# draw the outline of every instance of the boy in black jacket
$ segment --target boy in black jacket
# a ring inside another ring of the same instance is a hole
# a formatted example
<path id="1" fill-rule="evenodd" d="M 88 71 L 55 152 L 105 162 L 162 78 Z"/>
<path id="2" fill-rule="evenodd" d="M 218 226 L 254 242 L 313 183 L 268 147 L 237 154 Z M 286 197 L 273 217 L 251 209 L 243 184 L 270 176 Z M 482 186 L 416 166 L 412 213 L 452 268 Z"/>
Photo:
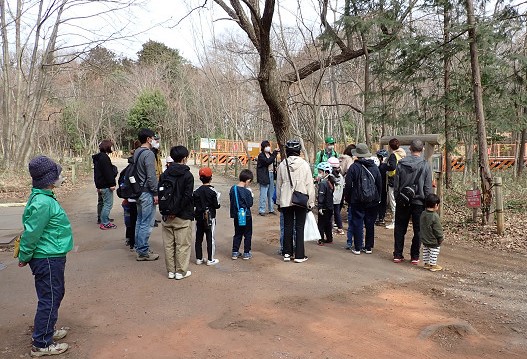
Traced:
<path id="1" fill-rule="evenodd" d="M 164 191 L 165 181 L 174 181 L 174 192 L 173 207 L 165 210 L 170 213 L 162 213 L 162 234 L 165 250 L 165 261 L 169 279 L 181 280 L 191 275 L 191 270 L 188 271 L 191 252 L 192 232 L 192 221 L 194 217 L 193 190 L 194 186 L 194 179 L 186 163 L 189 153 L 186 147 L 182 146 L 175 146 L 171 148 L 170 155 L 175 162 L 169 168 L 162 173 L 159 179 L 159 210 L 165 212 L 164 199 L 165 196 Z"/>
<path id="2" fill-rule="evenodd" d="M 234 219 L 234 223 L 235 233 L 233 237 L 232 255 L 231 259 L 236 260 L 240 255 L 239 251 L 241 243 L 242 237 L 244 238 L 244 248 L 243 259 L 248 260 L 252 258 L 251 250 L 252 230 L 252 218 L 250 209 L 253 205 L 253 196 L 252 192 L 248 187 L 253 179 L 253 174 L 249 169 L 245 169 L 240 172 L 239 179 L 239 183 L 231 188 L 229 195 L 230 199 L 230 217 Z M 245 209 L 245 216 L 246 224 L 242 226 L 239 221 L 239 209 Z"/>
<path id="3" fill-rule="evenodd" d="M 206 235 L 207 249 L 207 259 L 206 264 L 209 266 L 217 264 L 219 260 L 214 258 L 215 250 L 214 232 L 216 223 L 216 209 L 220 209 L 219 198 L 220 194 L 210 185 L 212 178 L 212 170 L 208 167 L 204 167 L 199 170 L 199 177 L 203 185 L 194 191 L 193 198 L 195 208 L 196 230 L 196 240 L 195 244 L 196 262 L 199 265 L 204 263 L 202 248 L 203 236 Z"/>
<path id="4" fill-rule="evenodd" d="M 326 243 L 333 243 L 332 223 L 333 209 L 333 196 L 335 180 L 331 174 L 332 168 L 328 162 L 322 162 L 317 165 L 319 182 L 317 195 L 318 211 L 318 227 L 321 239 L 317 243 L 322 246 Z M 326 235 L 327 240 L 324 240 L 324 235 Z"/>

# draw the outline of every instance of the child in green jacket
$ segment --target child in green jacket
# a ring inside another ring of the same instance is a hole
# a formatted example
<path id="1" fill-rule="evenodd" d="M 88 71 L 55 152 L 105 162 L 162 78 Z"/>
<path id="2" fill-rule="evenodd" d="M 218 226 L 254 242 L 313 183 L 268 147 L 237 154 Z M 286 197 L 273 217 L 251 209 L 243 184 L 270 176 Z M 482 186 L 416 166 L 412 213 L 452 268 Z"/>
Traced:
<path id="1" fill-rule="evenodd" d="M 31 356 L 43 356 L 60 354 L 68 350 L 68 344 L 54 342 L 65 337 L 68 331 L 64 328 L 55 331 L 59 308 L 64 294 L 64 275 L 66 259 L 66 255 L 73 247 L 73 238 L 70 222 L 65 212 L 58 202 L 52 188 L 59 187 L 64 180 L 61 174 L 62 168 L 48 157 L 44 156 L 38 156 L 30 161 L 29 170 L 32 180 L 33 187 L 25 208 L 22 219 L 24 230 L 20 240 L 19 267 L 24 267 L 29 263 L 34 278 L 38 301 L 37 309 L 34 321 L 33 342 Z"/>
<path id="2" fill-rule="evenodd" d="M 441 266 L 437 265 L 437 261 L 440 250 L 441 243 L 443 242 L 443 231 L 437 211 L 439 207 L 440 200 L 438 196 L 432 193 L 426 196 L 425 201 L 425 205 L 426 209 L 422 213 L 420 217 L 420 239 L 423 245 L 423 254 L 424 268 L 434 272 L 442 270 Z"/>

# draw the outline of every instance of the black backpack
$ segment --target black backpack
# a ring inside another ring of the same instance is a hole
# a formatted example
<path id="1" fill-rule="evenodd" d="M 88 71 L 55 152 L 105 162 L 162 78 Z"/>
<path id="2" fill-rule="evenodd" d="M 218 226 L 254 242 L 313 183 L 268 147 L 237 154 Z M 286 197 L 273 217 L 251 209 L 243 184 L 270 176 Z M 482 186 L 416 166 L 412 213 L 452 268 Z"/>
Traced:
<path id="1" fill-rule="evenodd" d="M 378 190 L 376 185 L 374 176 L 365 166 L 361 164 L 360 167 L 360 173 L 358 189 L 358 198 L 360 203 L 367 203 L 378 202 L 379 198 Z"/>
<path id="2" fill-rule="evenodd" d="M 128 199 L 130 198 L 134 199 L 139 197 L 142 192 L 142 188 L 138 182 L 137 184 L 137 176 L 136 167 L 133 157 L 131 161 L 126 168 L 121 171 L 118 180 L 118 187 L 116 191 L 118 198 Z M 142 150 L 138 155 L 137 160 L 139 157 L 144 150 Z"/>
<path id="3" fill-rule="evenodd" d="M 164 216 L 173 215 L 178 215 L 181 210 L 181 205 L 182 197 L 177 187 L 177 178 L 168 174 L 164 174 L 161 179 L 158 186 L 158 204 L 160 213 Z"/>

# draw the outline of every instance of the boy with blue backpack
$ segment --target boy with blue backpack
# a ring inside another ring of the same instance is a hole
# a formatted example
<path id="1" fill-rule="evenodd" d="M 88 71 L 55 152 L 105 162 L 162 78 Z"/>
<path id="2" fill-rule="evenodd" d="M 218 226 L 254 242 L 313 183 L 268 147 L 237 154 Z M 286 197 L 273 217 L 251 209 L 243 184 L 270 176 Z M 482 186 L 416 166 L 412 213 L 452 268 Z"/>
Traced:
<path id="1" fill-rule="evenodd" d="M 238 259 L 241 255 L 239 251 L 241 245 L 242 237 L 244 240 L 244 246 L 243 259 L 248 260 L 252 258 L 251 250 L 252 230 L 252 218 L 250 209 L 253 205 L 253 196 L 252 191 L 248 188 L 254 177 L 252 171 L 245 169 L 240 172 L 239 179 L 239 183 L 231 188 L 229 195 L 230 201 L 230 217 L 234 219 L 234 226 L 235 232 L 233 237 L 232 256 L 231 258 L 234 260 Z"/>

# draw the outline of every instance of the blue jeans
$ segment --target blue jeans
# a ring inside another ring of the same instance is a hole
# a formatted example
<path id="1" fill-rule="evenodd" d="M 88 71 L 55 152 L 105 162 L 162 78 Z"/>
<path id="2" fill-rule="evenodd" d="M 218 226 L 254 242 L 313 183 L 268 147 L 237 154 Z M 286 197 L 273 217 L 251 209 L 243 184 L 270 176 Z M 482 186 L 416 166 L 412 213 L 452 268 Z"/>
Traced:
<path id="1" fill-rule="evenodd" d="M 259 189 L 260 187 L 259 204 L 259 213 L 266 213 L 266 203 L 267 201 L 268 212 L 274 212 L 273 200 L 274 186 L 274 176 L 273 172 L 269 172 L 269 177 L 270 185 L 264 185 L 260 184 Z"/>
<path id="2" fill-rule="evenodd" d="M 363 247 L 368 250 L 371 250 L 374 246 L 374 224 L 377 217 L 378 210 L 378 206 L 366 207 L 362 204 L 350 204 L 349 208 L 350 208 L 352 220 L 349 224 L 353 236 L 354 248 L 356 251 L 360 251 Z M 363 245 L 364 239 L 364 227 L 366 231 L 365 245 Z"/>
<path id="3" fill-rule="evenodd" d="M 105 225 L 109 224 L 110 222 L 109 218 L 110 212 L 113 206 L 113 191 L 110 190 L 110 188 L 102 188 L 104 189 L 100 189 L 101 197 L 102 195 L 103 204 L 101 212 L 101 223 Z"/>
<path id="4" fill-rule="evenodd" d="M 142 255 L 148 255 L 149 251 L 149 238 L 152 231 L 155 212 L 154 209 L 153 195 L 148 192 L 143 192 L 137 200 L 137 217 L 135 239 L 135 246 L 137 254 Z"/>
<path id="5" fill-rule="evenodd" d="M 49 346 L 54 343 L 53 339 L 53 335 L 58 317 L 58 311 L 65 292 L 64 279 L 64 274 L 66 261 L 66 257 L 56 257 L 52 258 L 33 258 L 29 263 L 31 269 L 34 276 L 36 292 L 37 293 L 38 303 L 34 321 L 33 342 L 34 347 L 44 348 Z"/>

